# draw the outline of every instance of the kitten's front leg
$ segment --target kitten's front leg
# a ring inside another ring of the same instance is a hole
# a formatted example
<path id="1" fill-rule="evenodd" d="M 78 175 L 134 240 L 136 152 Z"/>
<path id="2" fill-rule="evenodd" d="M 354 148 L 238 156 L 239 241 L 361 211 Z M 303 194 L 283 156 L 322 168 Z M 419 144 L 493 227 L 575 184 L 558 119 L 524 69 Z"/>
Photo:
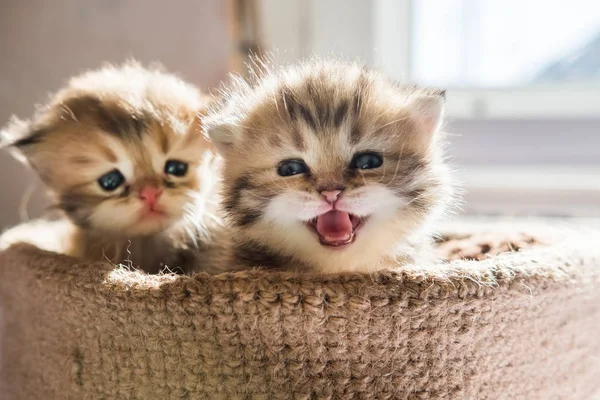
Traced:
<path id="1" fill-rule="evenodd" d="M 53 221 L 42 219 L 37 219 L 20 224 L 5 231 L 0 237 L 0 250 L 4 250 L 16 243 L 25 243 L 33 245 L 44 250 L 73 256 L 77 256 L 74 244 L 74 238 L 77 233 L 77 228 L 67 220 L 59 220 Z"/>

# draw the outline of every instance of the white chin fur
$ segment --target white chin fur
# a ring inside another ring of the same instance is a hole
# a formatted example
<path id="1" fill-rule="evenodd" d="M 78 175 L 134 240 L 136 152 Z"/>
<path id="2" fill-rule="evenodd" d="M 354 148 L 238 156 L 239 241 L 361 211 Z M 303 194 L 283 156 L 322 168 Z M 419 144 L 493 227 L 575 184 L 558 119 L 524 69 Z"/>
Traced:
<path id="1" fill-rule="evenodd" d="M 346 270 L 365 270 L 374 269 L 382 258 L 393 254 L 400 238 L 404 235 L 398 224 L 399 211 L 407 202 L 406 198 L 399 197 L 381 185 L 372 185 L 341 198 L 336 208 L 360 217 L 369 217 L 358 232 L 354 242 L 342 250 L 335 250 L 321 245 L 316 235 L 306 226 L 305 222 L 329 210 L 329 206 L 315 196 L 311 201 L 307 201 L 305 193 L 296 193 L 290 192 L 277 197 L 271 201 L 265 212 L 264 221 L 267 225 L 261 235 L 266 234 L 273 247 L 283 248 L 299 259 L 327 272 Z"/>
<path id="2" fill-rule="evenodd" d="M 92 227 L 103 231 L 125 236 L 140 236 L 156 234 L 165 230 L 180 220 L 179 212 L 184 207 L 173 199 L 169 199 L 163 203 L 159 203 L 159 207 L 164 211 L 164 215 L 146 218 L 142 218 L 144 211 L 144 206 L 140 203 L 120 205 L 108 204 L 101 204 L 95 211 L 91 218 L 91 223 Z"/>

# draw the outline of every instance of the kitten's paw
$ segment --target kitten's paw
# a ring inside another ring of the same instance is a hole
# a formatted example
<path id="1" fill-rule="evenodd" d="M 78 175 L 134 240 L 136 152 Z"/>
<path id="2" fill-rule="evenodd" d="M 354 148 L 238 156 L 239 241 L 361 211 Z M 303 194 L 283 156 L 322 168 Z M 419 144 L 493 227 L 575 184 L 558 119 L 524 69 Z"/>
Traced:
<path id="1" fill-rule="evenodd" d="M 72 225 L 67 221 L 60 220 L 58 221 L 51 221 L 40 219 L 26 222 L 11 228 L 4 232 L 0 237 L 0 250 L 4 250 L 16 243 L 25 243 L 33 245 L 44 250 L 60 253 L 67 253 L 71 243 L 68 239 L 73 231 Z"/>

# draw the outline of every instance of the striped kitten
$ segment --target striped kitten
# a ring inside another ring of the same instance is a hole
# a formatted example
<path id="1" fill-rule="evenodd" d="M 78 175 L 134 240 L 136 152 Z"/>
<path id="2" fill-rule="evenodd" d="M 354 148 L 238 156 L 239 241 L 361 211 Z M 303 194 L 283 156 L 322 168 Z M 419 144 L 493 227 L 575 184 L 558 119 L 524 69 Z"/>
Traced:
<path id="1" fill-rule="evenodd" d="M 131 61 L 121 67 L 110 66 L 75 77 L 28 121 L 12 120 L 2 133 L 4 139 L 17 155 L 35 170 L 52 195 L 54 206 L 68 218 L 56 222 L 42 221 L 21 225 L 5 233 L 2 239 L 3 247 L 18 241 L 29 242 L 90 261 L 106 261 L 132 264 L 149 272 L 158 272 L 164 265 L 186 269 L 187 257 L 194 253 L 196 241 L 203 236 L 208 225 L 207 201 L 214 177 L 210 170 L 214 159 L 208 142 L 203 136 L 198 115 L 206 107 L 206 101 L 196 88 L 174 76 L 157 70 L 148 70 Z"/>
<path id="2" fill-rule="evenodd" d="M 223 103 L 206 118 L 206 130 L 224 159 L 222 200 L 230 231 L 222 236 L 232 241 L 214 263 L 215 270 L 220 265 L 262 266 L 274 268 L 299 267 L 329 272 L 344 271 L 371 271 L 418 261 L 431 256 L 430 245 L 433 225 L 451 200 L 451 186 L 443 157 L 439 129 L 443 119 L 444 92 L 400 85 L 374 71 L 353 64 L 336 61 L 315 59 L 288 68 L 272 68 L 264 65 L 251 84 L 237 78 L 226 91 Z"/>

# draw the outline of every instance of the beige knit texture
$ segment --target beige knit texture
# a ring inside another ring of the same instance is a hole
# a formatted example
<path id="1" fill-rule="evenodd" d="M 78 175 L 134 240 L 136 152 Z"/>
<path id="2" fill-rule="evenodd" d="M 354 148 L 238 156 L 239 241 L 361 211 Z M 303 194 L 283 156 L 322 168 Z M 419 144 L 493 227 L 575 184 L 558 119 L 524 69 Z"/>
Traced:
<path id="1" fill-rule="evenodd" d="M 436 266 L 415 266 L 367 275 L 355 274 L 320 275 L 272 272 L 258 270 L 215 276 L 148 276 L 103 264 L 87 265 L 24 245 L 17 245 L 0 254 L 0 398 L 5 399 L 390 399 L 589 399 L 600 390 L 600 251 L 597 233 L 559 228 L 560 235 L 545 237 L 495 229 L 487 224 L 449 236 L 439 249 L 453 259 L 459 254 L 481 257 L 480 261 L 459 260 Z M 496 252 L 522 247 L 520 252 Z"/>

